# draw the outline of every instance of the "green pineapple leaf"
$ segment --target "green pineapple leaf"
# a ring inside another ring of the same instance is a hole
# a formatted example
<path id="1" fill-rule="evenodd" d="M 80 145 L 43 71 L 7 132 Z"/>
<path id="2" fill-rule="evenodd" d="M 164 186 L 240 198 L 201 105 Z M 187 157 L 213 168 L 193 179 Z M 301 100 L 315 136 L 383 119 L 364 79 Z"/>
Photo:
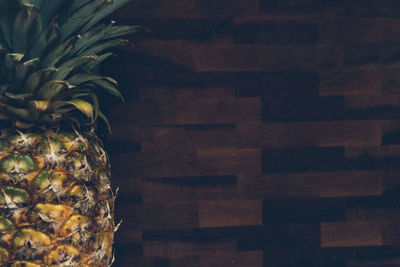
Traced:
<path id="1" fill-rule="evenodd" d="M 99 100 L 96 94 L 101 90 L 124 100 L 118 89 L 118 84 L 113 78 L 101 76 L 98 72 L 97 66 L 102 62 L 114 54 L 107 50 L 123 44 L 131 44 L 126 40 L 119 38 L 145 29 L 138 26 L 116 26 L 114 21 L 108 22 L 100 22 L 108 15 L 131 0 L 0 0 L 0 119 L 6 119 L 13 123 L 14 127 L 27 129 L 35 124 L 46 123 L 52 123 L 63 120 L 71 120 L 78 124 L 89 121 L 82 116 L 76 116 L 79 110 L 90 119 L 89 125 L 94 123 L 98 118 L 103 119 L 111 133 L 110 124 L 105 116 L 100 110 Z"/>
<path id="2" fill-rule="evenodd" d="M 61 39 L 64 41 L 70 36 L 75 33 L 80 29 L 97 14 L 109 4 L 113 1 L 111 0 L 93 0 L 86 5 L 79 9 L 77 11 L 67 18 L 66 22 L 62 24 L 60 28 L 61 34 Z"/>
<path id="3" fill-rule="evenodd" d="M 98 114 L 99 118 L 101 118 L 105 123 L 107 127 L 110 134 L 112 133 L 111 129 L 111 125 L 107 117 L 99 110 Z"/>
<path id="4" fill-rule="evenodd" d="M 15 78 L 14 76 L 15 81 L 15 85 L 19 87 L 22 85 L 26 76 L 35 70 L 40 66 L 40 59 L 38 58 L 34 59 L 32 59 L 19 64 L 18 63 L 15 69 Z"/>
<path id="5" fill-rule="evenodd" d="M 97 61 L 97 57 L 95 56 L 83 56 L 79 57 L 76 57 L 69 60 L 59 66 L 59 71 L 54 73 L 53 72 L 52 79 L 57 80 L 64 80 L 71 72 L 75 70 L 80 66 L 88 62 L 89 61 Z"/>
<path id="6" fill-rule="evenodd" d="M 68 79 L 68 81 L 69 83 L 76 86 L 82 84 L 93 81 L 98 80 L 102 80 L 106 78 L 106 77 L 98 75 L 83 73 L 79 73 Z"/>
<path id="7" fill-rule="evenodd" d="M 20 2 L 15 0 L 4 0 L 0 1 L 0 30 L 2 33 L 2 37 L 5 41 L 5 45 L 9 48 L 10 48 L 12 44 L 11 43 L 12 28 L 11 26 L 15 18 L 17 13 L 19 12 Z"/>
<path id="8" fill-rule="evenodd" d="M 80 32 L 85 32 L 87 31 L 101 20 L 110 14 L 124 5 L 131 1 L 132 0 L 113 0 L 115 1 L 110 1 L 111 3 L 103 9 L 94 15 L 90 20 L 82 29 Z"/>
<path id="9" fill-rule="evenodd" d="M 97 95 L 92 92 L 92 91 L 88 89 L 86 90 L 82 90 L 82 93 L 74 95 L 74 98 L 83 97 L 90 97 L 93 103 L 94 119 L 94 121 L 96 121 L 99 113 L 99 103 Z"/>
<path id="10" fill-rule="evenodd" d="M 86 67 L 90 70 L 91 70 L 95 67 L 100 63 L 112 56 L 115 54 L 110 52 L 108 53 L 106 53 L 96 57 L 98 58 L 97 62 L 92 61 L 87 63 Z"/>
<path id="11" fill-rule="evenodd" d="M 89 48 L 81 53 L 80 55 L 85 56 L 93 55 L 97 55 L 107 49 L 115 47 L 120 45 L 127 44 L 125 45 L 132 44 L 128 41 L 123 39 L 115 39 L 113 40 L 105 41 L 97 44 Z"/>
<path id="12" fill-rule="evenodd" d="M 114 84 L 113 85 L 110 81 L 104 80 L 93 80 L 93 83 L 98 87 L 102 88 L 107 92 L 119 98 L 123 101 L 124 101 L 124 99 L 123 97 Z"/>
<path id="13" fill-rule="evenodd" d="M 62 92 L 63 90 L 68 89 L 75 88 L 67 82 L 62 80 L 50 80 L 40 87 L 40 88 L 37 94 L 40 99 L 45 100 L 50 100 L 52 99 Z"/>
<path id="14" fill-rule="evenodd" d="M 74 99 L 70 101 L 67 101 L 65 102 L 74 106 L 83 113 L 87 116 L 93 120 L 93 108 L 91 104 L 86 101 L 85 101 L 81 99 Z"/>
<path id="15" fill-rule="evenodd" d="M 58 25 L 57 18 L 54 18 L 46 28 L 46 29 L 42 31 L 42 32 L 31 48 L 30 48 L 28 54 L 27 52 L 27 57 L 29 58 L 42 57 L 47 48 L 57 40 L 60 38 L 60 34 Z"/>
<path id="16" fill-rule="evenodd" d="M 93 44 L 97 42 L 103 38 L 108 28 L 112 27 L 113 23 L 113 22 L 107 25 L 105 24 L 100 24 L 95 27 L 94 27 L 87 32 L 81 35 L 81 37 L 77 42 L 75 46 L 70 52 L 69 54 L 70 56 L 79 55 L 79 52 L 82 51 Z"/>
<path id="17" fill-rule="evenodd" d="M 47 77 L 48 77 L 54 72 L 58 71 L 59 70 L 53 67 L 52 68 L 44 69 L 34 72 L 29 75 L 25 84 L 25 91 L 30 92 L 35 92 L 39 85 L 44 81 L 48 79 Z"/>
<path id="18" fill-rule="evenodd" d="M 70 9 L 68 13 L 67 12 L 67 17 L 69 17 L 75 12 L 80 9 L 84 6 L 88 4 L 90 2 L 94 0 L 71 0 L 73 1 L 71 5 L 70 3 Z"/>
<path id="19" fill-rule="evenodd" d="M 46 68 L 49 67 L 56 66 L 59 61 L 72 50 L 76 43 L 80 37 L 81 36 L 73 36 L 61 44 L 51 52 L 44 56 L 42 60 L 42 67 Z"/>
<path id="20" fill-rule="evenodd" d="M 14 22 L 13 27 L 11 39 L 12 46 L 13 48 L 13 52 L 21 53 L 25 53 L 31 43 L 30 40 L 32 39 L 36 39 L 39 34 L 40 34 L 42 30 L 41 25 L 40 16 L 36 8 L 29 4 L 24 4 L 20 9 L 18 14 Z"/>
<path id="21" fill-rule="evenodd" d="M 135 33 L 143 31 L 149 31 L 149 30 L 141 26 L 133 25 L 124 25 L 122 26 L 114 26 L 106 30 L 106 32 L 103 37 L 102 40 L 114 38 L 125 36 Z"/>
<path id="22" fill-rule="evenodd" d="M 58 12 L 61 8 L 62 7 L 67 6 L 65 5 L 71 1 L 69 0 L 42 0 L 40 4 L 40 11 L 42 18 L 42 22 L 43 26 L 48 25 L 50 21 L 52 21 Z"/>

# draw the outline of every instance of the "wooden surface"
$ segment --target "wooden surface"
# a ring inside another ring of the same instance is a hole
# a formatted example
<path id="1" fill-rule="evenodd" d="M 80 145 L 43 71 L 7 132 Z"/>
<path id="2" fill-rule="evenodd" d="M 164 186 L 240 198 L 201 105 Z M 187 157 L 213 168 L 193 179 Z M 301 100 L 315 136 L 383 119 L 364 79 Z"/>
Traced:
<path id="1" fill-rule="evenodd" d="M 118 56 L 107 63 L 103 71 L 118 79 L 127 101 L 124 106 L 113 100 L 109 100 L 108 111 L 114 134 L 106 140 L 112 163 L 113 185 L 120 187 L 115 217 L 124 221 L 116 236 L 116 266 L 167 267 L 271 267 L 325 267 L 378 267 L 400 266 L 400 53 L 400 1 L 386 0 L 367 1 L 287 0 L 133 0 L 131 4 L 111 16 L 120 23 L 141 24 L 153 31 L 131 39 L 137 46 L 118 49 Z"/>

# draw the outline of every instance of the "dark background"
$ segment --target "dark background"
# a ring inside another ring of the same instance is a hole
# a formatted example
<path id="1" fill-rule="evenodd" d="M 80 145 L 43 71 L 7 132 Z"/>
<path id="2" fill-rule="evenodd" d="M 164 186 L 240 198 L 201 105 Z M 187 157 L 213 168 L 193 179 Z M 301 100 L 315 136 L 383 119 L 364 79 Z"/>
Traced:
<path id="1" fill-rule="evenodd" d="M 105 141 L 111 156 L 114 186 L 121 187 L 116 205 L 116 219 L 123 218 L 123 223 L 116 235 L 116 266 L 193 267 L 329 266 L 336 267 L 378 267 L 400 266 L 400 57 L 400 0 L 134 0 L 112 16 L 118 23 L 139 24 L 151 29 L 152 33 L 129 37 L 137 46 L 118 49 L 119 56 L 107 62 L 104 71 L 119 80 L 127 104 L 110 100 L 107 108 L 114 133 Z"/>

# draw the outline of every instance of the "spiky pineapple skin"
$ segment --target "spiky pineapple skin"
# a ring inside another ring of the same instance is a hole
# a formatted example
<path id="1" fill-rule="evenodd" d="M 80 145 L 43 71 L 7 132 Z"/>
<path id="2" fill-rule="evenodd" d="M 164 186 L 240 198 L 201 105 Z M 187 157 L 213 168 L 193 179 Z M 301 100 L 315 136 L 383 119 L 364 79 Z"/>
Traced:
<path id="1" fill-rule="evenodd" d="M 112 253 L 113 238 L 116 227 L 114 223 L 114 201 L 115 197 L 110 187 L 110 168 L 108 158 L 99 139 L 93 134 L 80 134 L 76 132 L 58 132 L 48 131 L 43 134 L 27 133 L 20 132 L 7 137 L 0 139 L 0 230 L 1 234 L 0 245 L 0 265 L 16 267 L 21 266 L 83 266 L 110 266 L 113 260 Z"/>

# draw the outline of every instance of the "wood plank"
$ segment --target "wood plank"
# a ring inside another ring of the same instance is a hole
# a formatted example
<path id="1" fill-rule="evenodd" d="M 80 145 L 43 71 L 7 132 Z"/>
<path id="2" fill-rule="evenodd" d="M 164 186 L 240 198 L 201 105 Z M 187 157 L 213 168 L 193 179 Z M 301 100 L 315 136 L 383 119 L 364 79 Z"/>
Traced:
<path id="1" fill-rule="evenodd" d="M 200 150 L 196 153 L 192 152 L 188 152 L 180 153 L 172 151 L 132 153 L 125 153 L 113 156 L 112 161 L 114 170 L 114 175 L 126 185 L 129 181 L 129 177 L 134 178 L 178 177 L 191 176 L 228 175 L 239 173 L 261 173 L 261 151 L 258 149 L 226 149 L 224 150 Z"/>
<path id="2" fill-rule="evenodd" d="M 382 107 L 386 108 L 395 107 L 399 105 L 400 105 L 400 99 L 391 95 L 346 95 L 345 98 L 345 108 L 350 109 L 370 109 Z"/>
<path id="3" fill-rule="evenodd" d="M 315 134 L 319 136 L 318 144 L 320 146 L 372 146 L 376 145 L 377 146 L 381 144 L 381 140 L 382 124 L 380 121 L 345 121 L 341 122 L 332 122 L 320 123 L 321 127 L 319 129 L 319 134 L 317 133 Z"/>
<path id="4" fill-rule="evenodd" d="M 195 154 L 190 152 L 181 153 L 177 153 L 165 151 L 161 153 L 152 151 L 154 152 L 143 152 L 133 153 L 133 152 L 114 155 L 110 158 L 113 165 L 113 170 L 114 174 L 121 182 L 120 187 L 124 186 L 131 187 L 130 182 L 132 178 L 138 179 L 142 178 L 171 177 L 193 176 L 200 175 L 197 166 Z"/>
<path id="5" fill-rule="evenodd" d="M 116 259 L 114 264 L 117 266 L 122 267 L 158 267 L 156 266 L 163 267 L 169 267 L 171 263 L 171 260 L 166 258 L 162 258 L 138 257 L 132 257 L 132 251 L 129 251 L 129 249 L 125 249 L 125 251 L 120 253 L 116 253 Z M 121 250 L 121 247 L 117 249 Z"/>
<path id="6" fill-rule="evenodd" d="M 186 242 L 174 241 L 144 241 L 143 246 L 143 256 L 148 257 L 156 258 L 154 257 L 176 259 L 182 258 L 186 256 L 193 256 L 197 255 L 201 256 L 218 255 L 219 253 L 236 251 L 236 244 L 235 240 L 229 241 L 211 243 L 191 242 Z"/>
<path id="7" fill-rule="evenodd" d="M 322 43 L 351 44 L 368 44 L 391 43 L 398 43 L 400 36 L 396 29 L 398 29 L 400 25 L 400 20 L 396 18 L 336 18 L 329 19 L 322 19 L 319 24 L 319 42 Z"/>
<path id="8" fill-rule="evenodd" d="M 261 173 L 261 149 L 219 149 L 221 150 L 213 149 L 202 150 L 197 151 L 197 155 L 198 165 L 199 171 L 207 173 L 214 175 L 227 175 L 241 173 Z"/>
<path id="9" fill-rule="evenodd" d="M 144 99 L 165 98 L 174 99 L 180 98 L 185 99 L 208 97 L 234 97 L 235 93 L 233 87 L 227 86 L 209 86 L 211 87 L 203 86 L 199 87 L 191 86 L 193 87 L 188 86 L 181 88 L 178 86 L 175 87 L 171 86 L 160 87 L 144 86 L 139 87 L 140 94 L 140 98 Z"/>
<path id="10" fill-rule="evenodd" d="M 317 45 L 298 45 L 262 46 L 252 46 L 253 48 L 258 50 L 259 60 L 262 71 L 296 71 L 300 69 L 303 71 L 315 71 L 324 68 L 333 68 L 342 66 L 344 50 L 339 46 L 335 46 L 319 44 Z"/>
<path id="11" fill-rule="evenodd" d="M 358 222 L 331 222 L 321 223 L 321 247 L 340 247 L 363 246 L 383 246 L 383 238 L 382 223 L 380 222 L 360 221 Z"/>
<path id="12" fill-rule="evenodd" d="M 254 47 L 250 46 L 209 46 L 199 46 L 194 52 L 195 70 L 199 72 L 222 71 L 259 71 L 262 69 L 261 66 L 257 51 Z"/>
<path id="13" fill-rule="evenodd" d="M 326 172 L 346 169 L 347 163 L 345 157 L 344 148 L 340 147 L 288 147 L 286 148 L 263 149 L 262 154 L 262 169 L 263 173 L 290 173 L 297 172 L 301 173 L 316 172 Z"/>
<path id="14" fill-rule="evenodd" d="M 262 123 L 256 122 L 243 122 L 235 124 L 238 137 L 238 145 L 241 147 L 262 147 L 267 148 L 272 147 L 316 146 L 324 147 L 329 146 L 364 146 L 381 145 L 382 129 L 385 125 L 380 121 L 370 121 L 340 121 L 318 122 L 266 122 Z"/>
<path id="15" fill-rule="evenodd" d="M 261 106 L 261 100 L 258 98 L 237 98 L 223 97 L 221 98 L 206 98 L 184 99 L 155 99 L 138 101 L 127 103 L 126 105 L 113 108 L 110 117 L 114 118 L 114 123 L 132 123 L 145 125 L 152 124 L 207 124 L 230 123 L 245 120 L 256 120 L 260 118 Z"/>
<path id="16" fill-rule="evenodd" d="M 284 71 L 271 70 L 273 71 L 251 72 L 235 72 L 232 78 L 233 86 L 235 89 L 236 96 L 241 97 L 256 97 L 258 96 L 268 98 L 282 96 L 292 96 L 313 95 L 317 96 L 318 94 L 319 79 L 317 71 L 298 71 L 300 70 L 292 71 Z"/>
<path id="17" fill-rule="evenodd" d="M 292 147 L 317 146 L 317 141 L 315 138 L 315 132 L 316 128 L 315 125 L 308 122 L 292 122 L 288 123 L 282 122 L 266 122 L 262 123 L 257 121 L 251 122 L 242 121 L 236 124 L 237 142 L 238 147 L 246 148 L 256 148 L 260 147 L 265 148 Z"/>
<path id="18" fill-rule="evenodd" d="M 400 144 L 399 131 L 400 133 L 400 123 L 397 119 L 398 117 L 394 118 L 393 119 L 393 120 L 384 121 L 383 123 L 382 136 L 382 144 L 386 146 L 395 146 Z"/>
<path id="19" fill-rule="evenodd" d="M 260 10 L 265 13 L 272 13 L 283 14 L 287 13 L 292 14 L 311 14 L 317 12 L 321 10 L 321 5 L 320 1 L 316 0 L 298 1 L 290 1 L 286 0 L 280 1 L 274 1 L 260 0 Z"/>
<path id="20" fill-rule="evenodd" d="M 383 221 L 383 241 L 385 245 L 390 246 L 399 246 L 400 244 L 400 231 L 398 225 L 399 227 L 399 219 L 397 215 L 396 217 L 390 218 L 385 218 L 387 219 Z M 398 215 L 398 210 L 397 213 Z"/>
<path id="21" fill-rule="evenodd" d="M 141 213 L 139 214 L 141 219 L 141 229 L 147 230 L 148 229 L 188 229 L 196 227 L 198 224 L 198 211 L 197 204 L 192 202 L 170 202 L 166 200 L 163 203 L 159 202 L 148 202 L 143 204 L 141 208 Z"/>
<path id="22" fill-rule="evenodd" d="M 224 253 L 214 256 L 215 255 L 209 256 L 200 256 L 200 267 L 208 267 L 212 266 L 225 267 L 235 266 L 246 267 L 263 267 L 263 251 L 249 251 L 247 252 Z"/>
<path id="23" fill-rule="evenodd" d="M 192 43 L 186 42 L 180 42 L 166 41 L 150 39 L 151 40 L 144 40 L 138 45 L 134 47 L 130 47 L 124 48 L 124 52 L 133 55 L 133 56 L 138 55 L 142 56 L 151 57 L 167 61 L 171 64 L 173 64 L 189 69 L 194 69 L 193 53 L 194 47 Z"/>
<path id="24" fill-rule="evenodd" d="M 384 172 L 378 171 L 334 171 L 332 172 L 300 173 L 266 174 L 257 175 L 246 174 L 238 175 L 238 190 L 240 195 L 247 198 L 287 198 L 310 197 L 336 197 L 367 196 L 382 195 L 384 184 L 383 179 L 388 179 Z"/>
<path id="25" fill-rule="evenodd" d="M 197 125 L 183 127 L 165 126 L 159 126 L 143 127 L 141 135 L 141 151 L 164 150 L 186 150 L 188 151 L 200 149 L 219 149 L 235 147 L 236 140 L 235 125 L 231 124 L 226 124 L 224 125 Z"/>
<path id="26" fill-rule="evenodd" d="M 267 199 L 272 198 L 285 198 L 308 197 L 315 197 L 319 196 L 319 178 L 322 174 L 299 174 L 290 173 L 286 174 L 240 174 L 237 176 L 238 182 L 238 191 L 240 196 L 244 198 L 256 199 L 261 198 Z"/>
<path id="27" fill-rule="evenodd" d="M 262 225 L 262 200 L 231 200 L 229 201 L 199 201 L 199 227 L 226 227 L 248 225 Z"/>
<path id="28" fill-rule="evenodd" d="M 258 12 L 258 0 L 195 0 L 196 11 L 200 14 L 206 17 L 224 17 L 228 18 L 241 16 L 244 14 L 253 14 Z"/>
<path id="29" fill-rule="evenodd" d="M 359 1 L 355 0 L 346 1 L 340 4 L 344 7 L 344 14 L 349 17 L 358 17 L 363 18 L 368 17 L 366 18 L 373 17 L 398 17 L 400 13 L 398 7 L 399 9 L 399 2 L 395 1 L 387 0 L 382 0 L 375 2 L 376 1 L 370 2 L 366 2 L 361 5 L 360 6 Z"/>
<path id="30" fill-rule="evenodd" d="M 209 125 L 188 125 L 176 126 L 172 125 L 158 126 L 146 126 L 141 129 L 141 143 L 142 151 L 183 149 L 190 150 L 212 148 L 242 148 L 302 146 L 348 146 L 377 145 L 381 144 L 381 121 L 346 121 L 324 122 L 302 122 L 280 123 L 271 122 L 261 123 L 255 122 L 240 122 L 236 124 L 236 128 L 231 124 Z M 130 141 L 129 137 L 132 136 L 133 141 L 138 139 L 137 127 L 130 129 L 129 123 L 121 125 L 129 125 L 124 129 L 116 128 L 119 132 L 115 135 L 122 140 Z"/>
<path id="31" fill-rule="evenodd" d="M 142 241 L 142 231 L 143 230 L 138 227 L 134 228 L 130 227 L 128 228 L 127 224 L 123 220 L 124 226 L 122 223 L 118 231 L 116 232 L 115 237 L 115 242 L 119 244 L 129 244 L 133 242 L 136 243 L 141 243 Z"/>
<path id="32" fill-rule="evenodd" d="M 351 221 L 368 221 L 366 220 L 375 221 L 391 221 L 397 219 L 400 211 L 399 208 L 393 207 L 389 207 L 373 206 L 371 207 L 358 206 L 354 207 L 347 207 L 346 210 L 346 220 Z"/>
<path id="33" fill-rule="evenodd" d="M 243 251 L 263 250 L 266 256 L 270 253 L 277 255 L 282 256 L 281 252 L 285 252 L 285 255 L 292 255 L 287 252 L 293 252 L 294 259 L 302 254 L 308 254 L 307 257 L 312 256 L 308 253 L 317 253 L 320 249 L 320 223 L 285 223 L 269 224 L 271 223 L 258 226 L 247 227 L 238 233 L 238 250 Z"/>
<path id="34" fill-rule="evenodd" d="M 265 199 L 263 202 L 263 223 L 266 224 L 281 223 L 285 224 L 294 223 L 314 223 L 334 221 L 341 221 L 345 219 L 345 199 L 327 198 L 293 198 L 291 199 Z"/>
<path id="35" fill-rule="evenodd" d="M 383 70 L 381 69 L 372 68 L 365 70 L 329 70 L 324 70 L 319 72 L 320 82 L 319 95 L 323 96 L 334 95 L 380 95 L 383 89 L 385 83 L 384 78 Z"/>
<path id="36" fill-rule="evenodd" d="M 343 48 L 342 61 L 344 66 L 348 68 L 359 68 L 374 67 L 378 64 L 384 64 L 385 66 L 392 67 L 396 68 L 396 64 L 394 59 L 395 55 L 394 52 L 396 48 L 396 44 L 390 44 L 383 43 L 379 44 L 373 44 L 361 45 L 363 44 L 346 45 L 342 46 Z"/>
<path id="37" fill-rule="evenodd" d="M 225 200 L 238 198 L 237 188 L 235 184 L 209 185 L 200 185 L 192 180 L 184 183 L 178 183 L 176 182 L 170 183 L 162 181 L 145 181 L 143 185 L 143 193 L 142 197 L 145 202 L 149 201 L 154 202 L 164 202 L 167 198 L 168 201 L 195 202 L 201 200 Z M 186 178 L 179 178 L 183 180 Z M 199 180 L 202 180 L 200 176 Z"/>
<path id="38" fill-rule="evenodd" d="M 368 196 L 381 195 L 383 191 L 383 181 L 384 173 L 380 171 L 352 171 L 348 172 L 340 172 L 334 173 L 325 177 L 321 179 L 320 186 L 320 197 L 338 197 L 361 196 Z"/>
<path id="39" fill-rule="evenodd" d="M 282 20 L 247 21 L 249 22 L 236 23 L 234 34 L 234 44 L 251 45 L 273 45 L 302 44 L 316 44 L 318 41 L 318 25 L 315 21 L 309 20 Z"/>
<path id="40" fill-rule="evenodd" d="M 135 143 L 140 145 L 141 139 L 141 126 L 137 124 L 133 125 L 131 124 L 133 123 L 116 123 L 118 124 L 113 124 L 112 129 L 113 133 L 109 136 L 107 141 L 112 142 L 114 145 L 116 142 L 123 143 Z"/>
<path id="41" fill-rule="evenodd" d="M 399 155 L 400 153 L 400 146 L 396 145 L 387 145 L 383 146 L 362 146 L 358 147 L 356 146 L 352 146 L 346 147 L 345 152 L 345 156 L 348 158 L 358 158 L 362 157 L 379 158 L 386 158 L 395 157 Z"/>
<path id="42" fill-rule="evenodd" d="M 329 122 L 291 122 L 287 123 L 279 122 L 266 122 L 262 123 L 254 122 L 242 122 L 237 124 L 238 143 L 239 147 L 258 147 L 271 148 L 275 147 L 316 146 L 350 146 L 377 145 L 381 145 L 381 139 L 382 123 L 379 121 L 331 121 Z"/>
<path id="43" fill-rule="evenodd" d="M 127 19 L 138 18 L 165 18 L 184 19 L 207 18 L 212 18 L 219 17 L 225 18 L 233 15 L 238 16 L 242 13 L 256 12 L 258 9 L 258 1 L 240 0 L 210 1 L 211 0 L 203 1 L 192 0 L 181 2 L 183 1 L 171 0 L 151 0 L 149 1 L 132 3 L 114 13 L 113 18 Z"/>
<path id="44" fill-rule="evenodd" d="M 158 126 L 142 127 L 141 151 L 176 149 L 189 150 L 213 148 L 230 148 L 234 147 L 243 148 L 262 147 L 266 148 L 270 147 L 303 146 L 312 145 L 324 147 L 325 146 L 347 146 L 380 145 L 381 141 L 382 124 L 381 121 L 332 121 L 334 122 L 276 123 L 271 123 L 243 122 L 236 124 L 236 130 L 229 125 L 200 125 L 191 127 Z"/>
<path id="45" fill-rule="evenodd" d="M 400 72 L 400 69 L 396 67 L 397 68 L 383 68 L 384 72 L 384 79 L 385 83 L 383 88 L 382 91 L 383 94 L 392 95 L 399 95 L 400 93 L 400 80 L 399 76 Z"/>
<path id="46" fill-rule="evenodd" d="M 143 239 L 142 238 L 142 231 L 141 227 L 143 215 L 143 209 L 142 204 L 138 203 L 131 203 L 127 204 L 125 203 L 121 203 L 121 201 L 117 201 L 115 204 L 115 222 L 118 223 L 122 220 L 122 223 L 119 228 L 115 235 L 116 243 L 118 244 L 141 243 Z"/>
<path id="47" fill-rule="evenodd" d="M 396 258 L 394 259 L 372 260 L 348 260 L 346 264 L 346 266 L 351 267 L 395 267 L 400 265 L 400 258 Z"/>
<path id="48" fill-rule="evenodd" d="M 397 145 L 386 145 L 384 146 L 376 146 L 354 147 L 346 147 L 346 160 L 351 168 L 355 169 L 374 170 L 397 170 L 399 165 L 399 159 L 400 147 Z"/>
<path id="49" fill-rule="evenodd" d="M 113 12 L 113 17 L 124 19 L 139 18 L 189 18 L 198 17 L 195 12 L 194 5 L 195 1 L 193 0 L 183 1 L 185 2 L 174 0 L 159 0 L 155 1 L 150 1 L 133 2 L 129 4 L 124 8 L 120 9 L 114 13 Z"/>
<path id="50" fill-rule="evenodd" d="M 343 96 L 323 96 L 303 95 L 301 96 L 282 96 L 266 98 L 266 97 L 263 98 L 262 115 L 262 121 L 266 122 L 269 121 L 292 122 L 299 121 L 334 121 L 343 120 L 345 117 L 344 100 Z"/>

